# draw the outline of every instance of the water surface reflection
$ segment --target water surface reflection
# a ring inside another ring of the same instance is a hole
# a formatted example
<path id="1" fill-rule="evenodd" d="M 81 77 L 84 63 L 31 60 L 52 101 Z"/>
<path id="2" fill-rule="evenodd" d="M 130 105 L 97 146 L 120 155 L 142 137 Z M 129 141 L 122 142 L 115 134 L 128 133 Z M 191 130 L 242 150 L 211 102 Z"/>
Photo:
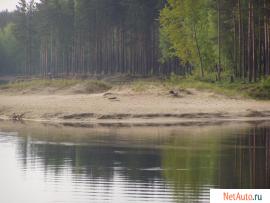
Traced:
<path id="1" fill-rule="evenodd" d="M 270 148 L 269 128 L 267 124 L 250 124 L 242 123 L 235 125 L 230 124 L 215 126 L 194 126 L 167 128 L 107 128 L 103 129 L 73 128 L 58 126 L 30 124 L 16 124 L 0 123 L 0 159 L 1 163 L 0 174 L 0 202 L 18 203 L 59 202 L 176 202 L 209 202 L 209 188 L 269 188 L 270 184 L 269 174 Z"/>

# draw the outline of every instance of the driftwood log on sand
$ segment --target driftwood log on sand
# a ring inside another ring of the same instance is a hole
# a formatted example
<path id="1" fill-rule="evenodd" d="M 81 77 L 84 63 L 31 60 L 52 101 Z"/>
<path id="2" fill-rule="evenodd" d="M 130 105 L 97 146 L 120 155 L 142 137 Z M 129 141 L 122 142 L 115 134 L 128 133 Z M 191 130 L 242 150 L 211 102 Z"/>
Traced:
<path id="1" fill-rule="evenodd" d="M 13 113 L 11 117 L 12 120 L 17 121 L 22 121 L 25 114 L 19 114 Z"/>
<path id="2" fill-rule="evenodd" d="M 119 98 L 112 93 L 108 92 L 108 93 L 103 94 L 103 97 L 108 99 L 109 100 L 115 101 L 119 101 Z"/>

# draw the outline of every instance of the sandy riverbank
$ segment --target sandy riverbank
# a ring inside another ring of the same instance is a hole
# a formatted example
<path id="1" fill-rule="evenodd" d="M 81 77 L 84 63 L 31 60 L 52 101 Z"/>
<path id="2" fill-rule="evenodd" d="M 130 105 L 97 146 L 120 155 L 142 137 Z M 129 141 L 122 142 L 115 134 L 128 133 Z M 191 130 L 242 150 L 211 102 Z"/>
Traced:
<path id="1" fill-rule="evenodd" d="M 174 97 L 168 93 L 166 89 L 152 88 L 148 91 L 139 92 L 127 87 L 120 87 L 118 86 L 106 92 L 91 94 L 75 94 L 69 91 L 43 91 L 38 93 L 34 92 L 11 92 L 4 91 L 0 92 L 0 119 L 11 119 L 13 114 L 23 114 L 23 120 L 46 121 L 64 123 L 112 123 L 123 124 L 127 123 L 148 124 L 190 122 L 214 122 L 228 120 L 239 120 L 270 119 L 270 101 L 258 101 L 250 99 L 235 99 L 213 93 L 206 91 L 199 91 L 192 89 L 179 92 L 179 97 Z"/>

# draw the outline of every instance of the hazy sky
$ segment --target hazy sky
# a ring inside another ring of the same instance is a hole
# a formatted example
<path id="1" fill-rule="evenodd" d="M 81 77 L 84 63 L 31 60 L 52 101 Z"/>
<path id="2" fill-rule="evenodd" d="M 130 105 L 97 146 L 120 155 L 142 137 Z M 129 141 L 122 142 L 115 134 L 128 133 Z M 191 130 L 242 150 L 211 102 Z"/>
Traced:
<path id="1" fill-rule="evenodd" d="M 17 2 L 20 0 L 0 0 L 0 10 L 4 10 L 9 9 L 7 10 L 11 11 L 16 9 Z M 36 2 L 38 2 L 37 0 Z"/>
<path id="2" fill-rule="evenodd" d="M 6 9 L 10 10 L 14 10 L 16 7 L 16 3 L 17 5 L 18 0 L 0 0 L 0 10 L 6 10 Z"/>

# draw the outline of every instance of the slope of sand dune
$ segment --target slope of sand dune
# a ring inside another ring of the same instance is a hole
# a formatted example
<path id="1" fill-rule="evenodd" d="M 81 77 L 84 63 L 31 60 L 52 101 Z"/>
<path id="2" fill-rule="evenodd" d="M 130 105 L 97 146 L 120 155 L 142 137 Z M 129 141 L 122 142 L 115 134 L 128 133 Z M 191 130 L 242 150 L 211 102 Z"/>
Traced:
<path id="1" fill-rule="evenodd" d="M 266 101 L 259 101 L 248 99 L 235 99 L 205 91 L 199 91 L 192 89 L 186 91 L 180 92 L 177 97 L 170 95 L 167 91 L 155 89 L 139 93 L 129 88 L 114 88 L 108 92 L 95 94 L 71 94 L 68 92 L 55 93 L 31 94 L 9 94 L 5 92 L 0 93 L 0 119 L 12 119 L 12 114 L 23 114 L 23 119 L 28 120 L 75 123 L 147 123 L 169 123 L 193 121 L 207 121 L 236 120 L 266 119 L 270 118 L 270 102 Z"/>

